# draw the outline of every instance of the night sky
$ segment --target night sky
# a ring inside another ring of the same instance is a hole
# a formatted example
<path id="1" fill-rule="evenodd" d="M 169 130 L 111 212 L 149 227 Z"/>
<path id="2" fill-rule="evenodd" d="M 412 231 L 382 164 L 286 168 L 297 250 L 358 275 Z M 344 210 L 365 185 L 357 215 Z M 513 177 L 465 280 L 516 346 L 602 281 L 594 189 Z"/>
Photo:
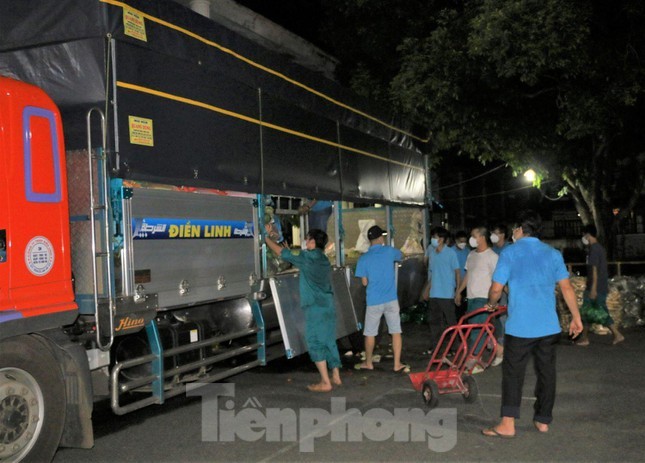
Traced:
<path id="1" fill-rule="evenodd" d="M 322 8 L 321 4 L 323 0 L 235 0 L 240 4 L 258 13 L 297 35 L 302 37 L 324 50 L 324 46 L 319 39 L 318 30 L 322 13 Z"/>

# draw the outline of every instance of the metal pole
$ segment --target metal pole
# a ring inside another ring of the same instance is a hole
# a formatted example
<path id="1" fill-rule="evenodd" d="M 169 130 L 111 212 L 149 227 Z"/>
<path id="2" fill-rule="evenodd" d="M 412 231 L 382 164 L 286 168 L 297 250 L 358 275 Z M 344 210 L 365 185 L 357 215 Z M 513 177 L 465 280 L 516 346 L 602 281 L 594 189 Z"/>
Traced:
<path id="1" fill-rule="evenodd" d="M 387 237 L 386 241 L 388 246 L 394 246 L 394 241 L 393 237 L 394 231 L 392 215 L 392 210 L 391 206 L 387 205 L 385 206 L 386 220 L 386 225 Z"/>
<path id="2" fill-rule="evenodd" d="M 426 154 L 424 157 L 424 164 L 426 184 L 426 207 L 424 207 L 423 214 L 424 220 L 423 229 L 424 249 L 430 244 L 430 224 L 432 215 L 433 207 L 432 184 L 430 166 L 430 154 Z"/>
<path id="3" fill-rule="evenodd" d="M 336 255 L 335 262 L 337 267 L 343 267 L 345 262 L 344 255 L 344 229 L 342 223 L 342 205 L 341 201 L 336 201 L 333 208 L 334 216 L 335 247 Z"/>
<path id="4" fill-rule="evenodd" d="M 266 231 L 264 227 L 265 203 L 265 198 L 263 194 L 258 194 L 256 197 L 257 208 L 254 220 L 256 227 L 256 243 L 255 250 L 256 254 L 255 265 L 257 274 L 264 278 L 268 278 L 267 247 L 265 241 Z"/>

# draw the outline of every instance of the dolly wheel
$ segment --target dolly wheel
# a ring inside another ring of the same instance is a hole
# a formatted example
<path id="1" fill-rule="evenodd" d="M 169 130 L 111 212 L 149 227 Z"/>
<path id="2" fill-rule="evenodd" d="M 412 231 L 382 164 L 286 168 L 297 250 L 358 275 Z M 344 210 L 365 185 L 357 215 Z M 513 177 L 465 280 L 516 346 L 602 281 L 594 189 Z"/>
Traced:
<path id="1" fill-rule="evenodd" d="M 427 380 L 423 383 L 422 390 L 422 397 L 425 403 L 429 408 L 433 408 L 437 406 L 439 398 L 439 390 L 438 386 L 436 382 L 432 380 Z"/>
<path id="2" fill-rule="evenodd" d="M 471 403 L 475 402 L 478 396 L 478 386 L 476 381 L 474 377 L 470 375 L 463 375 L 462 380 L 466 390 L 462 394 L 464 399 L 466 403 Z"/>

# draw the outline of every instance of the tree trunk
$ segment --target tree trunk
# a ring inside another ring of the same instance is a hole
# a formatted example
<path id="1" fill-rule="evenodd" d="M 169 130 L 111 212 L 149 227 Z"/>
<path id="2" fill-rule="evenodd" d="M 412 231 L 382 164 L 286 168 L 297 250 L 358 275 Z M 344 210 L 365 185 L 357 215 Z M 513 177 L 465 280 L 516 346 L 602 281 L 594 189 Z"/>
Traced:
<path id="1" fill-rule="evenodd" d="M 615 251 L 615 243 L 614 222 L 611 210 L 608 210 L 608 205 L 604 199 L 594 195 L 591 191 L 581 186 L 579 183 L 573 184 L 569 180 L 570 189 L 576 209 L 579 214 L 584 225 L 592 223 L 596 226 L 598 240 L 606 249 L 608 259 L 613 259 Z"/>

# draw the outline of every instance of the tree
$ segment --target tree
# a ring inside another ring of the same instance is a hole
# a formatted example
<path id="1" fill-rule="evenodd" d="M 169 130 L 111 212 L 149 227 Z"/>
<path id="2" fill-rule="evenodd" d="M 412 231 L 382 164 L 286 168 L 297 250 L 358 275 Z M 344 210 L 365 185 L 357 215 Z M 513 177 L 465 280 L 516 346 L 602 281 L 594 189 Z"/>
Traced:
<path id="1" fill-rule="evenodd" d="M 426 2 L 424 7 L 412 1 L 409 10 L 395 21 L 396 27 L 388 33 L 388 39 L 397 44 L 395 54 L 378 53 L 372 48 L 361 46 L 380 34 L 380 29 L 372 29 L 375 3 L 367 0 L 336 0 L 332 3 L 337 11 L 361 33 L 347 52 L 362 50 L 348 75 L 353 85 L 369 82 L 371 96 L 383 95 L 402 112 L 429 128 L 432 135 L 432 152 L 436 155 L 457 151 L 485 162 L 497 159 L 505 161 L 518 171 L 531 167 L 539 173 L 538 182 L 559 182 L 563 193 L 571 193 L 583 222 L 596 224 L 602 239 L 613 252 L 611 237 L 624 217 L 628 216 L 645 193 L 645 129 L 645 27 L 645 4 L 639 0 L 485 0 Z M 346 62 L 349 58 L 340 51 L 339 57 Z"/>

